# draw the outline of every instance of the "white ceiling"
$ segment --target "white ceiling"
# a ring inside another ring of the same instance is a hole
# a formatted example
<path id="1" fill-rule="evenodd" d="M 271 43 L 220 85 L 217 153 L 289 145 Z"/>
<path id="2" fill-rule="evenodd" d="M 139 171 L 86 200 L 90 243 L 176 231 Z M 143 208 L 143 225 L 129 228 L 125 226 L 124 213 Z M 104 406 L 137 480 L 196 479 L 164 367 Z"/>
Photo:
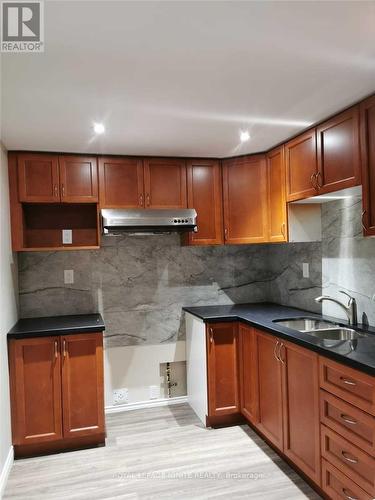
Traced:
<path id="1" fill-rule="evenodd" d="M 7 148 L 118 154 L 212 156 L 222 157 L 265 150 L 321 119 L 375 91 L 375 2 L 234 2 L 207 2 L 45 1 L 45 54 L 2 54 L 2 140 Z M 91 130 L 93 121 L 104 122 L 106 134 L 95 138 Z M 249 129 L 252 140 L 239 145 L 239 129 Z"/>

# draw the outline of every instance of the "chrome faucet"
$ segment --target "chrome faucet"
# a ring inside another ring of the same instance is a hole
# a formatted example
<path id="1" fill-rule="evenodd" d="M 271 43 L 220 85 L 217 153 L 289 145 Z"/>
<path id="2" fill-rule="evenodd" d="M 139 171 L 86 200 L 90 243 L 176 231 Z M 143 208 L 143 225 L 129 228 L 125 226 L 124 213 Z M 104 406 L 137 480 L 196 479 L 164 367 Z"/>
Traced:
<path id="1" fill-rule="evenodd" d="M 325 300 L 333 302 L 343 308 L 346 314 L 350 325 L 357 325 L 357 304 L 355 298 L 350 295 L 344 291 L 339 292 L 345 295 L 349 298 L 348 304 L 346 305 L 338 300 L 332 297 L 323 295 L 316 298 L 315 299 L 316 302 L 320 303 Z"/>

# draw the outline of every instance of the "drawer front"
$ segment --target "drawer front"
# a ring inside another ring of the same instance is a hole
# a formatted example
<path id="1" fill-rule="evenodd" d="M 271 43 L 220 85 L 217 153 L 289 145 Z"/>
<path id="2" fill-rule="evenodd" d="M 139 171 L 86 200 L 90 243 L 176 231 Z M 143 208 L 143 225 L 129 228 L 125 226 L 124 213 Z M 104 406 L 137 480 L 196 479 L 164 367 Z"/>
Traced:
<path id="1" fill-rule="evenodd" d="M 352 443 L 368 453 L 375 458 L 375 418 L 370 415 L 326 392 L 322 390 L 320 392 L 320 422 L 338 433 Z"/>
<path id="2" fill-rule="evenodd" d="M 375 416 L 375 377 L 363 373 L 320 356 L 320 387 L 331 393 L 369 413 Z"/>
<path id="3" fill-rule="evenodd" d="M 321 450 L 322 456 L 346 475 L 362 488 L 373 496 L 375 495 L 375 459 L 370 456 L 328 428 L 323 425 L 321 427 L 321 435 L 322 443 Z"/>
<path id="4" fill-rule="evenodd" d="M 322 490 L 333 500 L 345 499 L 348 500 L 371 500 L 372 496 L 367 493 L 336 468 L 323 459 L 322 462 Z"/>

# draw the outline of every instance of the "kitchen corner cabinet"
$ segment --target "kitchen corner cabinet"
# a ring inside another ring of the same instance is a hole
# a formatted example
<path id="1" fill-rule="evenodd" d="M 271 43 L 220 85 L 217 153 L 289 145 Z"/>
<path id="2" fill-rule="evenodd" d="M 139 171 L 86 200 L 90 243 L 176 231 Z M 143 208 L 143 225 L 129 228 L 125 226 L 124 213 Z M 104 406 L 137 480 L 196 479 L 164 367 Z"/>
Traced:
<path id="1" fill-rule="evenodd" d="M 287 197 L 288 202 L 306 198 L 313 196 L 317 194 L 318 188 L 316 181 L 317 171 L 316 130 L 312 129 L 286 143 L 285 148 L 286 175 Z"/>
<path id="2" fill-rule="evenodd" d="M 17 156 L 18 176 L 18 190 L 20 202 L 37 203 L 94 203 L 98 201 L 98 183 L 97 162 L 95 157 L 74 156 L 26 153 Z"/>
<path id="3" fill-rule="evenodd" d="M 264 243 L 268 241 L 267 212 L 267 169 L 266 160 L 264 155 L 252 155 L 223 161 L 223 191 L 224 213 L 224 233 L 225 243 L 236 244 Z"/>
<path id="4" fill-rule="evenodd" d="M 285 156 L 284 147 L 282 146 L 271 151 L 266 155 L 267 163 L 267 179 L 268 201 L 268 242 L 284 242 L 288 241 L 287 211 L 286 196 Z"/>
<path id="5" fill-rule="evenodd" d="M 223 217 L 222 208 L 222 176 L 219 161 L 203 160 L 187 161 L 187 186 L 188 208 L 194 208 L 197 212 L 197 232 L 190 232 L 185 239 L 185 242 L 190 245 L 218 245 L 224 243 Z"/>
<path id="6" fill-rule="evenodd" d="M 362 198 L 363 208 L 362 221 L 364 236 L 375 236 L 375 95 L 360 103 L 360 132 L 361 152 L 363 196 Z"/>
<path id="7" fill-rule="evenodd" d="M 209 419 L 217 417 L 236 415 L 240 413 L 239 382 L 238 335 L 238 327 L 237 323 L 227 322 L 225 323 L 217 323 L 207 324 L 206 331 L 207 359 L 208 393 L 208 415 Z"/>
<path id="8" fill-rule="evenodd" d="M 54 451 L 58 451 L 103 443 L 105 431 L 104 420 L 102 333 L 86 333 L 82 334 L 9 340 L 9 360 L 13 443 L 16 457 L 35 455 Z"/>
<path id="9" fill-rule="evenodd" d="M 359 125 L 359 106 L 355 106 L 349 109 L 318 126 L 316 130 L 317 138 L 317 148 L 318 170 L 316 179 L 318 186 L 319 194 L 323 194 L 342 189 L 352 187 L 361 183 L 360 160 Z"/>

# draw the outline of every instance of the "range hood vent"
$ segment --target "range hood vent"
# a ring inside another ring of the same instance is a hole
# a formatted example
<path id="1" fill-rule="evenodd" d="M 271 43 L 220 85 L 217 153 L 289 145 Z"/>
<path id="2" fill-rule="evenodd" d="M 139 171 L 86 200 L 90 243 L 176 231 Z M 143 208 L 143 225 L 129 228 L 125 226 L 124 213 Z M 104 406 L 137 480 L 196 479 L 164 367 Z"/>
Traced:
<path id="1" fill-rule="evenodd" d="M 196 220 L 197 215 L 195 209 L 101 209 L 103 235 L 114 234 L 126 233 L 144 234 L 197 231 Z"/>

